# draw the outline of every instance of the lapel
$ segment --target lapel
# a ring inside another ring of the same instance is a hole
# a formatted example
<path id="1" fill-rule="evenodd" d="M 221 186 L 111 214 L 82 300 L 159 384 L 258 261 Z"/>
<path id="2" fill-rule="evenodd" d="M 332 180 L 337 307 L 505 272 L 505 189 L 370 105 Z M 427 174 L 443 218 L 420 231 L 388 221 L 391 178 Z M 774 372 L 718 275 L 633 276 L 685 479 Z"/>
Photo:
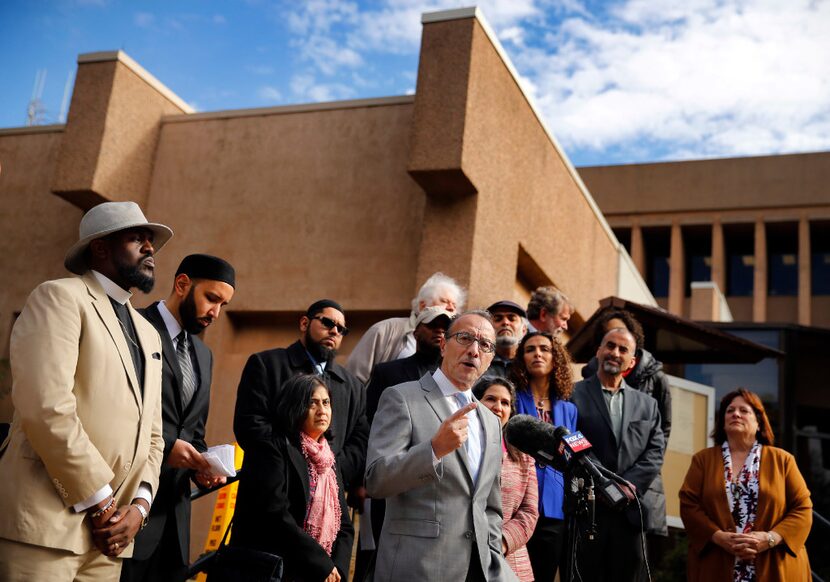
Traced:
<path id="1" fill-rule="evenodd" d="M 438 417 L 439 422 L 443 423 L 452 413 L 447 399 L 434 379 L 431 374 L 425 374 L 419 381 L 423 390 L 424 390 L 427 401 Z M 462 446 L 455 450 L 452 454 L 457 456 L 466 471 L 467 477 L 472 485 L 472 474 L 464 447 Z"/>
<path id="2" fill-rule="evenodd" d="M 607 406 L 602 391 L 602 387 L 598 375 L 595 375 L 588 380 L 586 386 L 588 395 L 594 406 L 599 412 L 600 416 L 603 418 L 610 435 L 617 445 L 616 440 Z M 626 426 L 623 423 L 623 428 Z"/>
<path id="3" fill-rule="evenodd" d="M 121 360 L 138 407 L 142 409 L 142 402 L 141 389 L 138 382 L 134 365 L 124 333 L 111 304 L 109 298 L 91 272 L 87 271 L 82 278 L 92 299 L 92 304 L 114 343 Z M 139 330 L 139 326 L 135 325 L 136 333 L 141 343 L 147 345 Z M 130 312 L 135 324 L 137 315 L 130 305 Z M 150 355 L 145 353 L 145 359 Z"/>
<path id="4" fill-rule="evenodd" d="M 155 327 L 161 339 L 163 357 L 166 364 L 173 373 L 174 381 L 174 386 L 171 386 L 179 418 L 182 418 L 182 406 L 181 397 L 182 375 L 176 354 L 174 345 L 167 329 L 167 327 L 158 309 L 158 301 L 146 309 L 145 313 L 148 319 Z"/>
<path id="5" fill-rule="evenodd" d="M 299 476 L 303 487 L 305 499 L 308 500 L 310 493 L 310 488 L 308 470 L 308 466 L 302 451 L 292 444 L 286 437 L 282 437 L 287 451 L 287 455 L 290 462 L 296 472 Z"/>
<path id="6" fill-rule="evenodd" d="M 153 327 L 149 325 L 133 306 L 128 301 L 127 305 L 139 342 L 139 347 L 143 355 L 145 363 L 145 375 L 144 379 L 146 388 L 146 383 L 148 375 L 147 370 L 152 357 L 152 353 L 151 346 L 155 345 L 154 337 L 159 335 Z M 142 399 L 140 391 L 138 397 L 140 403 Z"/>

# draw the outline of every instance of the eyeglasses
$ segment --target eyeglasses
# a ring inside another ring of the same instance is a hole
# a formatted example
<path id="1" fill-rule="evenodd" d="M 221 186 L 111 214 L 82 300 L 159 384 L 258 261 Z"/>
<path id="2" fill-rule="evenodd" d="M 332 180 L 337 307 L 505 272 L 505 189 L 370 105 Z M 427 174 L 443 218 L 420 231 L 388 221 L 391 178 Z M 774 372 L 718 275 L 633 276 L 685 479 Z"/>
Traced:
<path id="1" fill-rule="evenodd" d="M 345 326 L 338 323 L 330 318 L 323 316 L 315 316 L 310 319 L 319 320 L 326 329 L 330 330 L 335 328 L 340 335 L 345 337 L 349 333 L 349 329 Z"/>
<path id="2" fill-rule="evenodd" d="M 495 344 L 493 341 L 486 339 L 477 337 L 467 332 L 457 332 L 448 336 L 448 337 L 453 338 L 460 344 L 465 347 L 469 347 L 476 341 L 483 353 L 493 353 L 495 350 Z"/>

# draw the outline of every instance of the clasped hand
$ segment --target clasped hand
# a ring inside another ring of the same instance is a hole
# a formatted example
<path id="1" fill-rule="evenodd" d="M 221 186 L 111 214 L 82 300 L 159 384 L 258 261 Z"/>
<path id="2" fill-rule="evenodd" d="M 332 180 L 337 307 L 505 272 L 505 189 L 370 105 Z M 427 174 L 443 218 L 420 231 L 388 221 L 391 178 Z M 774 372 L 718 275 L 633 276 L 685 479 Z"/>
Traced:
<path id="1" fill-rule="evenodd" d="M 719 531 L 712 535 L 712 541 L 724 549 L 731 554 L 742 560 L 752 560 L 760 553 L 770 547 L 766 533 L 762 532 L 736 533 L 723 531 Z"/>
<path id="2" fill-rule="evenodd" d="M 90 517 L 94 542 L 96 546 L 103 554 L 113 557 L 120 555 L 133 539 L 140 529 L 143 519 L 138 510 L 130 505 L 125 505 L 117 508 L 112 514 L 108 513 L 95 520 Z"/>

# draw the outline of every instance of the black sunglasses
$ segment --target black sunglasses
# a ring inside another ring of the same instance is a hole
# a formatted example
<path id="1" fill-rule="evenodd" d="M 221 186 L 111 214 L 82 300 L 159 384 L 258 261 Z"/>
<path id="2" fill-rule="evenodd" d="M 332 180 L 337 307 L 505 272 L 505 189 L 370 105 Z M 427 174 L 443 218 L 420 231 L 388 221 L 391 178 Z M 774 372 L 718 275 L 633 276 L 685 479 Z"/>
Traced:
<path id="1" fill-rule="evenodd" d="M 345 337 L 349 333 L 349 329 L 343 325 L 339 324 L 335 321 L 330 318 L 323 316 L 318 315 L 311 318 L 312 319 L 320 321 L 323 326 L 329 330 L 336 329 L 340 335 Z"/>

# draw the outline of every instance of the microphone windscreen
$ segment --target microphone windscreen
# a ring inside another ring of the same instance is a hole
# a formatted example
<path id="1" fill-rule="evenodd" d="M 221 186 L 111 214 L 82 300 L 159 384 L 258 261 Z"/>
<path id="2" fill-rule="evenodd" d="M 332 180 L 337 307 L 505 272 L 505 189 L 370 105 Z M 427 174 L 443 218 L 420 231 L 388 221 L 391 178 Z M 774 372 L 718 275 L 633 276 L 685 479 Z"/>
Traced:
<path id="1" fill-rule="evenodd" d="M 554 450 L 557 442 L 553 425 L 542 421 L 533 416 L 520 414 L 510 418 L 505 428 L 505 435 L 507 442 L 523 452 L 535 457 L 538 450 Z"/>

